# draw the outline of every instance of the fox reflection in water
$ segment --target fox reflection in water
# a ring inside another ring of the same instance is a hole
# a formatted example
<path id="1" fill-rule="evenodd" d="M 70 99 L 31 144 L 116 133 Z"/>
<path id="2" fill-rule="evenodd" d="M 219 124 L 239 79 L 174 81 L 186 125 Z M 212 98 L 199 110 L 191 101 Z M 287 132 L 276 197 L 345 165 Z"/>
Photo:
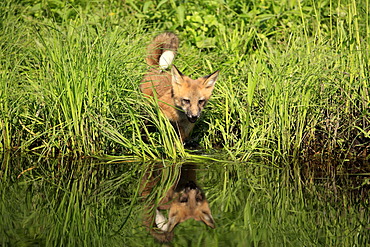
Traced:
<path id="1" fill-rule="evenodd" d="M 177 173 L 175 169 L 179 169 L 178 166 L 164 168 L 160 165 L 152 165 L 146 172 L 142 180 L 142 187 L 141 194 L 144 200 L 145 205 L 144 210 L 144 224 L 150 233 L 160 242 L 168 242 L 172 240 L 174 236 L 174 229 L 176 225 L 188 219 L 193 219 L 203 222 L 211 228 L 215 228 L 215 223 L 210 210 L 209 204 L 202 190 L 196 185 L 196 174 L 195 165 L 183 165 Z M 168 190 L 162 191 L 167 186 L 158 186 L 163 182 L 172 180 L 173 183 Z M 156 198 L 162 198 L 157 201 Z"/>

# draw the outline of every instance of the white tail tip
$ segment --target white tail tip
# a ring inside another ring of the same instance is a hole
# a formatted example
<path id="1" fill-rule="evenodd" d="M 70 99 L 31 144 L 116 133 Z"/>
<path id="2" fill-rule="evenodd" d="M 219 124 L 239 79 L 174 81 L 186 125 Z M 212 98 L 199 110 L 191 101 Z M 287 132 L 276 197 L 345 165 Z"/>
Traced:
<path id="1" fill-rule="evenodd" d="M 162 70 L 166 70 L 172 63 L 174 59 L 175 55 L 176 54 L 172 51 L 171 51 L 168 50 L 163 52 L 159 60 L 159 64 Z"/>

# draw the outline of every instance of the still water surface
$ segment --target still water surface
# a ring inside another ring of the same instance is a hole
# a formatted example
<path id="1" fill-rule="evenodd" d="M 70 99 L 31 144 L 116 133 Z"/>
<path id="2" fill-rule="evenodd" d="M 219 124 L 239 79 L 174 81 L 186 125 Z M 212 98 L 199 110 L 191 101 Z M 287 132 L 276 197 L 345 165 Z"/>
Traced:
<path id="1" fill-rule="evenodd" d="M 164 245 L 173 246 L 369 246 L 370 242 L 369 175 L 345 176 L 332 173 L 316 175 L 312 172 L 302 171 L 296 172 L 291 168 L 283 168 L 258 162 L 240 163 L 203 161 L 205 162 L 167 163 L 104 162 L 93 160 L 40 159 L 36 157 L 14 157 L 3 154 L 0 175 L 1 182 L 0 223 L 0 246 L 160 246 L 159 241 L 168 242 Z"/>

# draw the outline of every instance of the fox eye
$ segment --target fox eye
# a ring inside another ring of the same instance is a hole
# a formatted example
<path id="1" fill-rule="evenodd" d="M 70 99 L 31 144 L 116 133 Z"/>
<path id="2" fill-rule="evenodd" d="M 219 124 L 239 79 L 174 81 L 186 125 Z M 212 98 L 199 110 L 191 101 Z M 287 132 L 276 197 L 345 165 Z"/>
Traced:
<path id="1" fill-rule="evenodd" d="M 182 103 L 185 104 L 183 105 L 190 104 L 190 100 L 188 99 L 182 99 Z"/>
<path id="2" fill-rule="evenodd" d="M 199 100 L 198 103 L 199 105 L 203 105 L 205 102 L 205 100 L 203 99 Z"/>
<path id="3" fill-rule="evenodd" d="M 184 198 L 180 198 L 180 202 L 183 203 L 184 203 L 188 202 L 188 198 L 186 197 L 182 197 Z"/>
<path id="4" fill-rule="evenodd" d="M 201 202 L 203 199 L 201 195 L 200 195 L 196 197 L 196 201 L 199 202 Z"/>

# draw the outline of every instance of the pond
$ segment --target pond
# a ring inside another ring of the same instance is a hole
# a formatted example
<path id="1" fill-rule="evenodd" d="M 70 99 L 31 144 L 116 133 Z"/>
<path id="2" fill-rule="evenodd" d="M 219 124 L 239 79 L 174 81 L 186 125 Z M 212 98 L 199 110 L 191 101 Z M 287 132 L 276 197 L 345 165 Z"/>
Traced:
<path id="1" fill-rule="evenodd" d="M 369 173 L 343 173 L 330 171 L 319 172 L 308 169 L 297 169 L 293 166 L 280 166 L 257 161 L 244 163 L 206 161 L 198 162 L 190 161 L 173 164 L 168 162 L 144 163 L 126 161 L 116 162 L 106 162 L 89 159 L 73 160 L 3 155 L 1 171 L 0 234 L 0 246 L 157 246 L 164 245 L 159 240 L 170 246 L 370 246 L 369 189 Z"/>

